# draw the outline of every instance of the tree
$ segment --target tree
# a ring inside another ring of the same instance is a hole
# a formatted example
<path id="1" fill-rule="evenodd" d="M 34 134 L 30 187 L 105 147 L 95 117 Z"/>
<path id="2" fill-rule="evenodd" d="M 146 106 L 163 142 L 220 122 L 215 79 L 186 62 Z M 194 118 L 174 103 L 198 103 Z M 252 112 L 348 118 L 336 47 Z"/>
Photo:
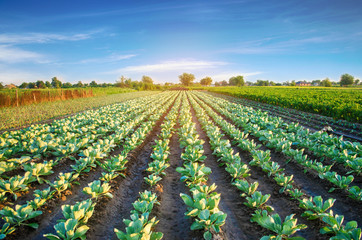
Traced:
<path id="1" fill-rule="evenodd" d="M 153 84 L 153 81 L 151 77 L 147 76 L 143 76 L 142 78 L 142 82 L 146 84 Z"/>
<path id="2" fill-rule="evenodd" d="M 58 77 L 53 77 L 52 80 L 51 85 L 55 88 L 61 88 L 62 84 L 62 82 L 61 81 L 56 78 Z"/>
<path id="3" fill-rule="evenodd" d="M 3 89 L 4 87 L 2 82 L 0 82 L 0 89 Z"/>
<path id="4" fill-rule="evenodd" d="M 236 86 L 244 86 L 245 84 L 245 82 L 243 76 L 242 76 L 238 75 L 240 76 L 231 77 L 229 80 L 229 85 Z"/>
<path id="5" fill-rule="evenodd" d="M 128 87 L 132 87 L 131 86 L 132 81 L 131 78 L 127 78 L 122 75 L 116 82 L 115 86 L 118 87 L 124 88 Z"/>
<path id="6" fill-rule="evenodd" d="M 290 82 L 290 86 L 296 86 L 296 84 L 295 80 L 292 80 L 291 84 Z"/>
<path id="7" fill-rule="evenodd" d="M 62 83 L 62 88 L 72 88 L 73 86 L 71 83 L 67 82 L 63 84 Z"/>
<path id="8" fill-rule="evenodd" d="M 24 82 L 18 87 L 24 89 L 28 88 L 28 86 L 29 84 L 25 82 Z"/>
<path id="9" fill-rule="evenodd" d="M 90 87 L 98 87 L 98 85 L 94 80 L 90 83 Z"/>
<path id="10" fill-rule="evenodd" d="M 321 80 L 313 80 L 311 83 L 312 86 L 320 86 L 321 84 Z"/>
<path id="11" fill-rule="evenodd" d="M 36 84 L 32 82 L 31 81 L 28 85 L 29 90 L 30 89 L 34 89 L 36 86 Z"/>
<path id="12" fill-rule="evenodd" d="M 327 79 L 322 80 L 320 84 L 321 86 L 328 87 L 332 87 L 332 82 L 328 79 L 330 78 L 325 78 Z"/>
<path id="13" fill-rule="evenodd" d="M 269 80 L 257 80 L 256 84 L 254 85 L 259 86 L 269 86 L 270 85 Z"/>
<path id="14" fill-rule="evenodd" d="M 347 74 L 343 74 L 340 79 L 340 84 L 341 86 L 345 86 L 352 85 L 354 82 L 354 77 L 352 75 L 345 73 Z"/>
<path id="15" fill-rule="evenodd" d="M 211 85 L 212 81 L 211 77 L 206 77 L 202 79 L 201 78 L 200 83 L 202 85 L 207 86 Z"/>
<path id="16" fill-rule="evenodd" d="M 215 86 L 220 86 L 222 84 L 219 82 L 215 82 Z"/>
<path id="17" fill-rule="evenodd" d="M 359 85 L 357 84 L 361 81 L 359 79 L 355 79 L 354 84 L 357 85 Z"/>
<path id="18" fill-rule="evenodd" d="M 224 79 L 221 83 L 222 86 L 227 86 L 228 84 L 229 83 L 225 80 Z"/>
<path id="19" fill-rule="evenodd" d="M 46 80 L 45 85 L 47 88 L 51 88 L 52 86 L 50 82 L 48 80 L 47 82 Z"/>
<path id="20" fill-rule="evenodd" d="M 193 81 L 194 81 L 195 77 L 193 74 L 189 73 L 183 73 L 183 74 L 179 76 L 179 79 L 182 85 L 188 86 L 192 85 Z"/>
<path id="21" fill-rule="evenodd" d="M 42 89 L 46 87 L 44 82 L 42 80 L 38 80 L 36 83 L 37 88 L 42 88 Z"/>
<path id="22" fill-rule="evenodd" d="M 84 86 L 82 82 L 81 81 L 77 81 L 79 82 L 75 85 L 75 87 L 79 87 L 80 88 Z"/>
<path id="23" fill-rule="evenodd" d="M 132 87 L 133 82 L 132 82 L 131 78 L 129 78 L 125 80 L 125 83 L 126 87 Z M 137 84 L 137 80 L 136 82 L 133 84 Z"/>

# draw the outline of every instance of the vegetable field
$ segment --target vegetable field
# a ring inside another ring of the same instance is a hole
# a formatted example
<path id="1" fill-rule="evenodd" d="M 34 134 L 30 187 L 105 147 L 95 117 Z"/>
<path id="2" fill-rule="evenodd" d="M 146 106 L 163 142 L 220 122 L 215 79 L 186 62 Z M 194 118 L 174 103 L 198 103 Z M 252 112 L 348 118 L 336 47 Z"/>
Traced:
<path id="1" fill-rule="evenodd" d="M 339 136 L 309 129 L 292 120 L 279 117 L 278 112 L 268 113 L 256 105 L 252 106 L 231 97 L 220 97 L 214 94 L 194 91 L 168 91 L 133 99 L 81 113 L 43 125 L 34 125 L 25 129 L 2 133 L 0 137 L 0 239 L 228 239 L 360 239 L 362 220 L 362 147 L 360 142 L 348 141 Z"/>
<path id="2" fill-rule="evenodd" d="M 220 87 L 218 88 L 209 88 L 210 91 L 221 93 L 256 101 L 270 104 L 299 110 L 331 117 L 336 120 L 346 120 L 351 122 L 362 123 L 362 90 L 359 88 L 332 88 L 310 87 L 227 87 Z"/>

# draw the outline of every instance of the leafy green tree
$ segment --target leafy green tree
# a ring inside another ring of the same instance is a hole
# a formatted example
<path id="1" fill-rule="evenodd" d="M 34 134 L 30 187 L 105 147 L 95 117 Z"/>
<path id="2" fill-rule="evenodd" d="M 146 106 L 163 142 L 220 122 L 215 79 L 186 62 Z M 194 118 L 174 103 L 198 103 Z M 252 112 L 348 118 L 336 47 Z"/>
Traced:
<path id="1" fill-rule="evenodd" d="M 135 86 L 139 83 L 136 81 L 132 82 L 131 78 L 129 78 L 125 80 L 125 83 L 126 87 L 132 87 L 133 84 Z"/>
<path id="2" fill-rule="evenodd" d="M 34 89 L 36 86 L 36 84 L 32 82 L 31 81 L 28 85 L 29 90 L 30 89 Z"/>
<path id="3" fill-rule="evenodd" d="M 311 85 L 316 86 L 320 86 L 321 84 L 321 80 L 313 80 L 311 83 Z"/>
<path id="4" fill-rule="evenodd" d="M 254 85 L 259 86 L 269 86 L 270 84 L 268 80 L 257 80 L 256 84 Z"/>
<path id="5" fill-rule="evenodd" d="M 202 79 L 201 78 L 200 83 L 202 85 L 207 86 L 211 85 L 212 81 L 211 77 L 206 77 Z"/>
<path id="6" fill-rule="evenodd" d="M 225 80 L 224 79 L 221 83 L 222 86 L 227 86 L 228 84 L 229 83 Z"/>
<path id="7" fill-rule="evenodd" d="M 77 84 L 75 84 L 75 87 L 79 87 L 80 88 L 84 86 L 84 84 L 80 81 L 79 80 Z"/>
<path id="8" fill-rule="evenodd" d="M 3 89 L 4 87 L 2 82 L 0 82 L 0 89 Z"/>
<path id="9" fill-rule="evenodd" d="M 352 75 L 345 73 L 347 74 L 343 74 L 340 79 L 340 84 L 341 86 L 345 86 L 352 85 L 354 82 L 354 77 Z"/>
<path id="10" fill-rule="evenodd" d="M 19 87 L 19 88 L 26 89 L 27 88 L 29 84 L 27 82 L 23 82 Z"/>
<path id="11" fill-rule="evenodd" d="M 296 83 L 294 79 L 290 84 L 290 86 L 296 86 Z"/>
<path id="12" fill-rule="evenodd" d="M 243 76 L 242 76 L 238 75 L 240 76 L 231 77 L 229 80 L 229 85 L 236 86 L 244 86 L 245 84 L 245 82 Z"/>
<path id="13" fill-rule="evenodd" d="M 359 84 L 360 80 L 359 79 L 355 79 L 354 84 L 357 85 Z"/>
<path id="14" fill-rule="evenodd" d="M 142 78 L 142 82 L 145 84 L 153 84 L 153 81 L 151 77 L 147 76 L 143 76 Z"/>
<path id="15" fill-rule="evenodd" d="M 45 84 L 42 80 L 38 80 L 36 83 L 37 88 L 43 88 L 41 89 L 46 88 Z"/>
<path id="16" fill-rule="evenodd" d="M 90 83 L 90 87 L 98 87 L 98 85 L 94 80 Z"/>
<path id="17" fill-rule="evenodd" d="M 53 77 L 52 80 L 51 85 L 55 88 L 61 88 L 62 84 L 62 82 L 61 81 L 56 78 L 58 77 Z"/>
<path id="18" fill-rule="evenodd" d="M 320 85 L 326 87 L 332 87 L 332 82 L 328 79 L 330 78 L 325 78 L 327 79 L 322 80 Z"/>
<path id="19" fill-rule="evenodd" d="M 71 83 L 67 82 L 63 84 L 62 83 L 62 88 L 72 88 L 73 86 Z"/>
<path id="20" fill-rule="evenodd" d="M 48 80 L 47 82 L 46 80 L 45 85 L 47 88 L 51 88 L 52 86 L 50 82 Z"/>
<path id="21" fill-rule="evenodd" d="M 179 79 L 182 85 L 188 86 L 192 85 L 195 78 L 195 76 L 193 74 L 189 73 L 183 73 L 183 74 L 179 76 Z"/>

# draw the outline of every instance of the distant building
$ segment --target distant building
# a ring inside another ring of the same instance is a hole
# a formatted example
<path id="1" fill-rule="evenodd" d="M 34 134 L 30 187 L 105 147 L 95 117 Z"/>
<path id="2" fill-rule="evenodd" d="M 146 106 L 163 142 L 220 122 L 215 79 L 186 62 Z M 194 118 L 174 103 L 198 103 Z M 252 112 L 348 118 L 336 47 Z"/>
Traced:
<path id="1" fill-rule="evenodd" d="M 7 84 L 9 85 L 5 85 L 4 88 L 7 89 L 11 89 L 18 88 L 13 84 Z"/>
<path id="2" fill-rule="evenodd" d="M 306 81 L 298 81 L 297 83 L 296 81 L 296 86 L 311 86 L 311 83 L 310 83 Z"/>

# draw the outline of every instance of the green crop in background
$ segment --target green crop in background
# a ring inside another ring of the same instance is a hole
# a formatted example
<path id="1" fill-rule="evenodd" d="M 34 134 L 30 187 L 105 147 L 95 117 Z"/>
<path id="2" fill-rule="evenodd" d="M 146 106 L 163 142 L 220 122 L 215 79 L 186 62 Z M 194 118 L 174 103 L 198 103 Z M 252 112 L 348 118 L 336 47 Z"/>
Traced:
<path id="1" fill-rule="evenodd" d="M 331 117 L 335 119 L 343 119 L 352 122 L 362 123 L 362 89 L 358 88 L 334 88 L 312 87 L 261 87 L 211 87 L 207 89 L 210 91 L 220 93 L 270 104 L 277 105 L 282 107 L 298 109 L 299 110 Z"/>

